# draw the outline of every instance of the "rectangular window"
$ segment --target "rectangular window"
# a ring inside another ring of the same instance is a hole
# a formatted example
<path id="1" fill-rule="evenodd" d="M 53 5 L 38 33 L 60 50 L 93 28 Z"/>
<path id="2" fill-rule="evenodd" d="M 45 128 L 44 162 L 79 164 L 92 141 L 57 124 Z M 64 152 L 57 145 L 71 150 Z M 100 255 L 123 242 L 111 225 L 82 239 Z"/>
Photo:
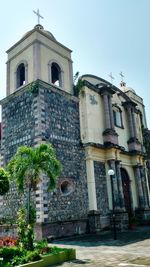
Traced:
<path id="1" fill-rule="evenodd" d="M 115 126 L 122 127 L 122 121 L 121 112 L 119 111 L 113 111 L 114 118 L 114 122 Z"/>

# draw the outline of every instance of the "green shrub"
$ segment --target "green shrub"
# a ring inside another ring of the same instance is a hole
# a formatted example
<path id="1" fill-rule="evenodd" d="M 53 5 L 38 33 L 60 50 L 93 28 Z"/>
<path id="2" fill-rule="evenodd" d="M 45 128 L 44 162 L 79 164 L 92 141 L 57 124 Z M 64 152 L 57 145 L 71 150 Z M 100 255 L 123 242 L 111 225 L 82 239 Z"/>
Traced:
<path id="1" fill-rule="evenodd" d="M 27 253 L 26 257 L 28 261 L 29 262 L 33 261 L 37 261 L 41 259 L 41 257 L 38 252 L 39 251 L 34 250 L 36 251 L 27 251 Z"/>
<path id="2" fill-rule="evenodd" d="M 69 249 L 61 248 L 55 246 L 53 247 L 52 248 L 52 253 L 55 254 L 59 253 L 59 252 L 67 250 L 66 251 Z"/>
<path id="3" fill-rule="evenodd" d="M 37 249 L 41 249 L 47 247 L 48 245 L 48 244 L 47 240 L 43 239 L 44 240 L 41 240 L 36 243 L 36 247 Z"/>
<path id="4" fill-rule="evenodd" d="M 41 257 L 38 252 L 39 251 L 28 251 L 21 257 L 17 256 L 13 258 L 12 263 L 11 261 L 13 267 L 14 266 L 22 264 L 26 264 L 25 263 L 37 261 L 41 259 Z"/>
<path id="5" fill-rule="evenodd" d="M 63 251 L 66 251 L 68 255 L 68 258 L 70 258 L 72 254 L 72 249 L 68 249 L 56 247 L 57 246 L 51 247 L 49 247 L 47 242 L 46 240 L 42 240 L 36 244 L 34 251 L 30 251 L 19 247 L 6 247 L 0 248 L 0 259 L 1 257 L 0 263 L 0 267 L 11 267 L 23 264 L 40 260 L 43 257 L 40 255 L 51 254 L 55 254 L 59 253 Z"/>
<path id="6" fill-rule="evenodd" d="M 15 247 L 5 247 L 1 249 L 0 250 L 0 258 L 4 259 L 1 261 L 0 262 L 0 267 L 10 267 L 34 261 L 37 261 L 41 259 L 41 256 L 40 256 L 38 251 L 37 250 L 33 251 L 29 251 L 23 250 L 19 248 Z"/>
<path id="7" fill-rule="evenodd" d="M 4 247 L 0 249 L 0 258 L 3 258 L 4 260 L 6 259 L 7 261 L 11 259 L 16 256 L 21 256 L 23 253 L 21 249 L 16 247 Z"/>
<path id="8" fill-rule="evenodd" d="M 33 243 L 34 239 L 34 229 L 33 229 L 36 218 L 36 212 L 34 208 L 30 205 L 30 213 L 29 220 L 30 222 L 27 226 L 26 221 L 27 214 L 26 213 L 26 209 L 24 208 L 19 209 L 18 214 L 18 218 L 17 222 L 18 226 L 18 232 L 19 242 L 19 246 L 24 249 L 31 250 L 33 251 L 34 249 Z"/>

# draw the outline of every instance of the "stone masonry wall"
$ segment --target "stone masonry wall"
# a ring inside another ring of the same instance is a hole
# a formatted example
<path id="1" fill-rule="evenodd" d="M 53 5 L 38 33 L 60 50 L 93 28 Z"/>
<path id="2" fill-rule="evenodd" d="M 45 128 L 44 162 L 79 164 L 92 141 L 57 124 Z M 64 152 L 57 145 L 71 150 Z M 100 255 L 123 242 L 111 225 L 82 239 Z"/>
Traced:
<path id="1" fill-rule="evenodd" d="M 105 215 L 108 214 L 109 210 L 108 199 L 107 188 L 106 177 L 105 164 L 103 162 L 95 161 L 94 162 L 95 179 L 96 187 L 97 203 L 97 207 L 100 212 L 101 215 Z"/>
<path id="2" fill-rule="evenodd" d="M 41 81 L 38 81 L 38 90 L 35 92 L 31 92 L 29 85 L 17 91 L 2 101 L 2 135 L 1 154 L 3 158 L 2 165 L 6 165 L 9 160 L 14 154 L 16 151 L 18 146 L 24 145 L 33 146 L 43 142 L 50 142 L 56 150 L 57 157 L 62 162 L 63 170 L 57 182 L 57 186 L 54 192 L 47 192 L 47 177 L 43 176 L 43 181 L 36 193 L 36 198 L 34 198 L 37 210 L 39 221 L 52 222 L 72 220 L 86 218 L 88 210 L 88 198 L 86 176 L 86 171 L 84 155 L 84 151 L 80 144 L 80 136 L 79 113 L 78 99 L 63 91 L 49 85 Z M 3 199 L 3 204 L 1 212 L 2 216 L 15 216 L 19 205 L 25 203 L 26 199 L 26 195 L 20 198 L 19 197 L 14 183 L 13 183 L 9 192 Z M 70 185 L 62 190 L 62 182 L 66 182 Z"/>
<path id="3" fill-rule="evenodd" d="M 57 186 L 54 192 L 47 193 L 47 202 L 45 205 L 44 214 L 47 214 L 47 221 L 51 222 L 58 221 L 72 220 L 86 218 L 88 210 L 88 197 L 87 192 L 86 169 L 85 164 L 84 151 L 80 143 L 80 135 L 79 112 L 79 104 L 77 98 L 70 95 L 61 90 L 51 87 L 45 88 L 44 86 L 40 86 L 40 97 L 42 98 L 43 102 L 41 114 L 42 126 L 41 124 L 42 132 L 42 140 L 48 142 L 52 143 L 56 151 L 57 157 L 60 161 L 62 165 L 63 169 L 61 174 L 57 182 Z M 70 189 L 69 187 L 70 193 L 65 193 L 61 191 L 61 186 L 64 181 L 68 181 Z"/>
<path id="4" fill-rule="evenodd" d="M 36 104 L 36 100 L 33 94 L 26 88 L 19 91 L 5 99 L 2 103 L 2 131 L 1 150 L 1 154 L 2 158 L 1 165 L 5 167 L 8 162 L 15 153 L 18 146 L 26 145 L 33 146 L 34 142 L 35 128 L 35 124 L 34 107 Z M 1 213 L 1 217 L 12 218 L 16 216 L 19 205 L 24 203 L 26 198 L 25 195 L 21 196 L 18 195 L 15 184 L 16 183 L 12 182 L 9 192 L 3 197 L 1 209 L 2 209 Z"/>

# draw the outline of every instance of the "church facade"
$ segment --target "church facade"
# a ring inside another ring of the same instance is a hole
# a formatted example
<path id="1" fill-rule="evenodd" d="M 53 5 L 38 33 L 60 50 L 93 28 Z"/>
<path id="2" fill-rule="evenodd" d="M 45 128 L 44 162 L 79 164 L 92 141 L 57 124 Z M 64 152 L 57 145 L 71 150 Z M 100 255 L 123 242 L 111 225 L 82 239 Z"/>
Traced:
<path id="1" fill-rule="evenodd" d="M 73 78 L 71 50 L 57 41 L 53 35 L 38 24 L 7 51 L 8 55 L 7 68 L 7 97 L 1 101 L 2 110 L 0 164 L 4 168 L 19 146 L 26 145 L 33 147 L 43 142 L 51 143 L 54 147 L 58 158 L 62 164 L 63 170 L 57 181 L 56 189 L 52 192 L 47 192 L 47 178 L 43 175 L 42 180 L 33 196 L 37 214 L 37 222 L 36 229 L 39 237 L 51 235 L 61 236 L 84 233 L 88 231 L 98 231 L 111 226 L 112 210 L 116 217 L 117 223 L 120 228 L 127 227 L 129 217 L 134 214 L 142 221 L 150 215 L 150 198 L 148 170 L 143 137 L 143 129 L 147 129 L 143 100 L 130 88 L 122 80 L 120 89 L 99 77 L 92 75 L 83 75 L 73 87 Z M 14 184 L 12 184 L 9 193 L 1 198 L 0 207 L 2 216 L 16 218 L 18 208 L 27 200 L 25 195 L 20 198 Z M 110 170 L 114 172 L 113 176 L 107 175 Z"/>

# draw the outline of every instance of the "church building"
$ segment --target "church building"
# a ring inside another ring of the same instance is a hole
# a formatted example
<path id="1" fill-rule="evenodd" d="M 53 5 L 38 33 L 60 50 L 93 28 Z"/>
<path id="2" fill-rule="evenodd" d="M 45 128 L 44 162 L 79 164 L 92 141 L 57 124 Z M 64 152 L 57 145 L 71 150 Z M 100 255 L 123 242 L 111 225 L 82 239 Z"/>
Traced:
<path id="1" fill-rule="evenodd" d="M 135 215 L 141 223 L 150 216 L 150 194 L 146 152 L 144 145 L 143 132 L 147 127 L 144 106 L 142 98 L 122 80 L 119 88 L 99 77 L 90 74 L 86 74 L 80 77 L 76 85 L 73 85 L 73 72 L 71 54 L 71 50 L 56 40 L 52 33 L 44 29 L 42 25 L 37 24 L 34 28 L 25 34 L 20 40 L 7 50 L 8 57 L 7 64 L 7 82 L 6 97 L 0 101 L 2 108 L 0 160 L 1 167 L 5 167 L 19 146 L 25 145 L 33 147 L 41 143 L 51 143 L 56 150 L 56 154 L 63 167 L 61 175 L 57 180 L 57 185 L 55 191 L 47 192 L 47 177 L 43 175 L 42 180 L 33 196 L 37 217 L 36 230 L 39 238 L 52 235 L 57 236 L 63 236 L 98 231 L 112 227 L 112 213 L 115 214 L 118 229 L 128 228 L 129 217 Z M 17 192 L 15 184 L 13 182 L 8 193 L 0 199 L 0 216 L 16 218 L 18 208 L 26 202 L 26 196 L 20 197 Z"/>

